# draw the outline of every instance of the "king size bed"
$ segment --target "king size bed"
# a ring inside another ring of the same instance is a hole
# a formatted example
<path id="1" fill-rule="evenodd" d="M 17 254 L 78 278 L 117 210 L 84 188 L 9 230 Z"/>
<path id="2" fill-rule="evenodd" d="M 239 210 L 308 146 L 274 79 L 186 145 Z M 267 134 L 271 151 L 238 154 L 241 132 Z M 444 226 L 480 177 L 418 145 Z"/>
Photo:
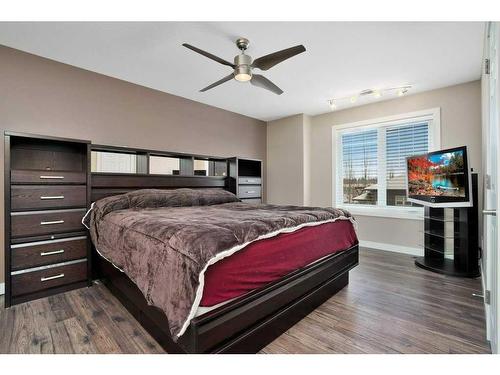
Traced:
<path id="1" fill-rule="evenodd" d="M 358 263 L 358 250 L 354 219 L 347 211 L 330 208 L 283 206 L 243 203 L 234 195 L 220 188 L 200 189 L 141 189 L 97 199 L 83 221 L 89 229 L 96 253 L 93 257 L 94 272 L 154 338 L 170 353 L 241 353 L 256 352 L 293 325 L 348 283 L 348 271 Z"/>

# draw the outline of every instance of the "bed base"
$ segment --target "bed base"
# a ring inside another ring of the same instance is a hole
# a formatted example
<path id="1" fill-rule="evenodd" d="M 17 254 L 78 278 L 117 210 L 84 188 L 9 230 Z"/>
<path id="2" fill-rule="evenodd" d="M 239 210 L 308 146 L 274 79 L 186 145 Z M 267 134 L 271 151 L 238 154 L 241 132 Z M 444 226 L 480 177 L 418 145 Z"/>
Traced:
<path id="1" fill-rule="evenodd" d="M 247 294 L 227 304 L 193 319 L 185 334 L 176 343 L 170 337 L 168 321 L 162 311 L 155 307 L 149 306 L 137 286 L 123 273 L 97 254 L 93 256 L 96 275 L 145 329 L 168 353 L 255 353 L 271 342 L 348 284 L 350 270 L 358 264 L 358 245 L 325 258 L 307 267 L 296 271 L 265 287 Z"/>
<path id="2" fill-rule="evenodd" d="M 162 311 L 155 307 L 148 305 L 141 292 L 129 278 L 96 253 L 94 249 L 92 258 L 94 277 L 100 279 L 138 321 L 168 353 L 256 353 L 341 289 L 348 284 L 348 271 L 358 264 L 358 245 L 332 255 L 304 268 L 291 273 L 285 277 L 262 288 L 247 294 L 227 304 L 193 319 L 184 335 L 176 343 L 171 339 L 168 321 Z M 210 188 L 227 189 L 231 182 L 228 177 L 193 176 L 192 161 L 197 155 L 180 155 L 187 164 L 188 175 L 178 176 L 139 174 L 91 173 L 91 201 L 102 198 L 138 189 L 151 188 L 163 189 L 186 188 Z M 171 156 L 176 154 L 155 151 L 93 145 L 91 149 L 140 153 Z"/>

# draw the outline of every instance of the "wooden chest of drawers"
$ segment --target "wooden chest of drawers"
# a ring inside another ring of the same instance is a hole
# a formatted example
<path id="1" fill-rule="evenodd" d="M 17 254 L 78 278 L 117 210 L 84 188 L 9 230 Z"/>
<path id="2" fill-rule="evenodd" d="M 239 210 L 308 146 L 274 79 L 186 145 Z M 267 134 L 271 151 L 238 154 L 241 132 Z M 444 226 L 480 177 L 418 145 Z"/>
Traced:
<path id="1" fill-rule="evenodd" d="M 83 141 L 5 132 L 5 229 L 6 239 L 5 243 L 6 289 L 5 302 L 7 306 L 63 291 L 88 285 L 90 281 L 90 243 L 86 230 L 81 221 L 89 206 L 89 141 Z"/>
<path id="2" fill-rule="evenodd" d="M 253 204 L 258 204 L 262 203 L 262 161 L 260 160 L 235 157 L 228 159 L 229 167 L 229 190 L 235 194 L 240 198 L 242 202 Z"/>

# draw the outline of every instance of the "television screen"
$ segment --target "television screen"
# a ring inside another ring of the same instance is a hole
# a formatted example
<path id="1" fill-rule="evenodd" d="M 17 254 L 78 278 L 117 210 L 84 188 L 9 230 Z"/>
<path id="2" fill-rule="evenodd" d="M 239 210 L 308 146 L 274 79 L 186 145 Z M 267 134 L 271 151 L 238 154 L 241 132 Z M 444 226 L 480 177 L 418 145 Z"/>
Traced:
<path id="1" fill-rule="evenodd" d="M 450 207 L 471 206 L 472 201 L 470 191 L 470 174 L 467 162 L 467 150 L 465 146 L 456 148 L 434 152 L 426 154 L 413 156 L 407 158 L 407 193 L 408 201 L 434 207 Z"/>

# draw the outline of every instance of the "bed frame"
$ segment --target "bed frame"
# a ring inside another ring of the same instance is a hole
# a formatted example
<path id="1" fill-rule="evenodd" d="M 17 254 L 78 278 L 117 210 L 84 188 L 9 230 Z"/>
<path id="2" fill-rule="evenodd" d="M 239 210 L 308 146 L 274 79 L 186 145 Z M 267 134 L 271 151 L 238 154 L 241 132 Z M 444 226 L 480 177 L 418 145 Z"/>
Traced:
<path id="1" fill-rule="evenodd" d="M 94 278 L 100 279 L 125 307 L 168 353 L 256 353 L 348 284 L 350 270 L 358 264 L 358 245 L 327 257 L 307 267 L 298 270 L 277 281 L 243 296 L 193 319 L 187 331 L 175 343 L 170 336 L 168 320 L 160 309 L 148 305 L 143 295 L 134 283 L 123 273 L 97 254 L 94 248 L 92 258 Z M 91 193 L 92 201 L 105 197 L 143 188 L 155 188 L 168 189 L 185 187 L 196 188 L 227 188 L 227 177 L 190 176 L 167 176 L 93 173 L 91 180 Z"/>

